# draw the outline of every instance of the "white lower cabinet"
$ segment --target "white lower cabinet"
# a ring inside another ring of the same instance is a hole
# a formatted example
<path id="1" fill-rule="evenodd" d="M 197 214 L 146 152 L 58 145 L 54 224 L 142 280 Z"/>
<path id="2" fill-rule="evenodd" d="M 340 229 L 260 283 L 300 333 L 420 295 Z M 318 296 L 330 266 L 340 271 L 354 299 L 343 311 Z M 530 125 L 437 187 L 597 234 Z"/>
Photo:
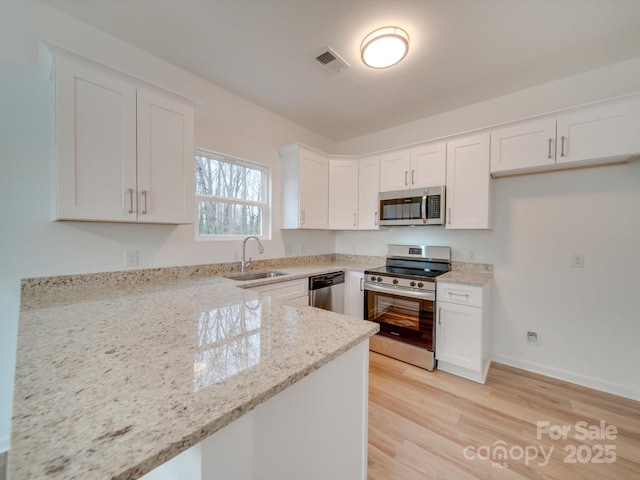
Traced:
<path id="1" fill-rule="evenodd" d="M 347 271 L 346 276 L 345 314 L 359 319 L 364 319 L 364 288 L 363 284 L 364 280 L 364 273 L 356 271 Z"/>
<path id="2" fill-rule="evenodd" d="M 482 287 L 437 282 L 436 341 L 436 358 L 438 362 L 438 369 L 481 383 L 485 381 L 491 361 L 490 355 L 489 308 L 489 283 Z"/>
<path id="3" fill-rule="evenodd" d="M 247 289 L 254 291 L 276 298 L 283 299 L 296 306 L 309 306 L 308 285 L 308 278 L 299 279 L 251 287 Z"/>

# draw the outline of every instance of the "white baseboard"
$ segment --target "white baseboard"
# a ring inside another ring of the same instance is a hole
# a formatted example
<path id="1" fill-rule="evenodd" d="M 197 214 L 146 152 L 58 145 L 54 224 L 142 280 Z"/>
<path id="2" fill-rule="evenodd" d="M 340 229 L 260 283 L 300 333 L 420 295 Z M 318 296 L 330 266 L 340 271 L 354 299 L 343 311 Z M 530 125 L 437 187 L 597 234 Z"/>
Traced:
<path id="1" fill-rule="evenodd" d="M 8 451 L 9 449 L 9 442 L 10 438 L 8 434 L 4 436 L 0 437 L 0 454 L 1 454 Z"/>
<path id="2" fill-rule="evenodd" d="M 597 378 L 573 373 L 565 370 L 548 367 L 530 362 L 526 362 L 512 357 L 493 354 L 492 361 L 503 364 L 562 380 L 615 395 L 635 400 L 640 401 L 640 390 L 604 381 Z"/>

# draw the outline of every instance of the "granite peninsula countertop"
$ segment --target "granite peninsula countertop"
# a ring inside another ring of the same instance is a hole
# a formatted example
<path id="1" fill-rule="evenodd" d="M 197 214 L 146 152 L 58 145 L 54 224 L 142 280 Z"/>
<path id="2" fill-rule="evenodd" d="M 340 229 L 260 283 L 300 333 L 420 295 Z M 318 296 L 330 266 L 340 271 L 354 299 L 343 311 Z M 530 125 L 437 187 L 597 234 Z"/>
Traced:
<path id="1" fill-rule="evenodd" d="M 55 302 L 57 295 L 23 287 L 26 305 L 20 313 L 9 470 L 10 480 L 57 479 L 137 478 L 199 442 L 377 332 L 379 325 L 311 307 L 296 307 L 239 287 L 268 282 L 236 282 L 219 276 L 146 284 L 60 288 L 64 300 Z M 293 272 L 280 280 L 326 271 L 345 268 L 347 262 L 287 268 Z"/>
<path id="2" fill-rule="evenodd" d="M 221 277 L 238 269 L 236 263 L 164 268 L 41 278 L 23 280 L 18 338 L 9 474 L 10 480 L 39 479 L 137 478 L 184 451 L 376 333 L 379 325 L 308 307 L 295 307 L 252 291 L 248 287 L 286 281 L 338 270 L 361 271 L 384 264 L 384 257 L 331 254 L 254 262 L 254 271 L 277 270 L 288 273 L 280 277 L 240 282 Z M 446 281 L 481 285 L 492 277 L 492 265 L 453 263 L 453 270 L 439 278 Z"/>

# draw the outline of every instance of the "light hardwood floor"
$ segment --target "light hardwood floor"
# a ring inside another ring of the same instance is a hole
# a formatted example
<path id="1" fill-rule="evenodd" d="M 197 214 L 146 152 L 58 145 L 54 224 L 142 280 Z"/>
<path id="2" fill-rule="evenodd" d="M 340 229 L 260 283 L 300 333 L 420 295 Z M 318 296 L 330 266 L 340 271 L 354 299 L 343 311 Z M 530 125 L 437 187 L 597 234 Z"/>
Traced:
<path id="1" fill-rule="evenodd" d="M 439 371 L 429 372 L 370 351 L 369 400 L 369 480 L 464 479 L 640 479 L 640 402 L 622 398 L 536 374 L 493 363 L 485 386 Z M 560 429 L 564 426 L 571 428 L 563 440 Z M 500 447 L 506 448 L 506 455 L 497 458 Z M 538 422 L 547 422 L 547 428 L 541 427 L 538 433 Z M 618 430 L 613 439 L 613 427 Z M 546 464 L 543 454 L 550 458 Z M 558 434 L 554 439 L 549 433 Z"/>

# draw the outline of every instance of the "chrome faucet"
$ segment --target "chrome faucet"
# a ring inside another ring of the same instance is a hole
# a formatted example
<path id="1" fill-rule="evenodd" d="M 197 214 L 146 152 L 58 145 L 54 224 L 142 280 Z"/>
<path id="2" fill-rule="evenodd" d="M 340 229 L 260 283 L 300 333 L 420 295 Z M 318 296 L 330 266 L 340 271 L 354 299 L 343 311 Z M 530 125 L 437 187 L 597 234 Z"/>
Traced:
<path id="1" fill-rule="evenodd" d="M 243 240 L 243 244 L 242 253 L 241 272 L 245 272 L 251 261 L 251 256 L 247 262 L 246 260 L 246 244 L 249 239 L 255 239 L 258 244 L 258 253 L 261 254 L 264 252 L 264 248 L 257 236 L 249 236 Z"/>

